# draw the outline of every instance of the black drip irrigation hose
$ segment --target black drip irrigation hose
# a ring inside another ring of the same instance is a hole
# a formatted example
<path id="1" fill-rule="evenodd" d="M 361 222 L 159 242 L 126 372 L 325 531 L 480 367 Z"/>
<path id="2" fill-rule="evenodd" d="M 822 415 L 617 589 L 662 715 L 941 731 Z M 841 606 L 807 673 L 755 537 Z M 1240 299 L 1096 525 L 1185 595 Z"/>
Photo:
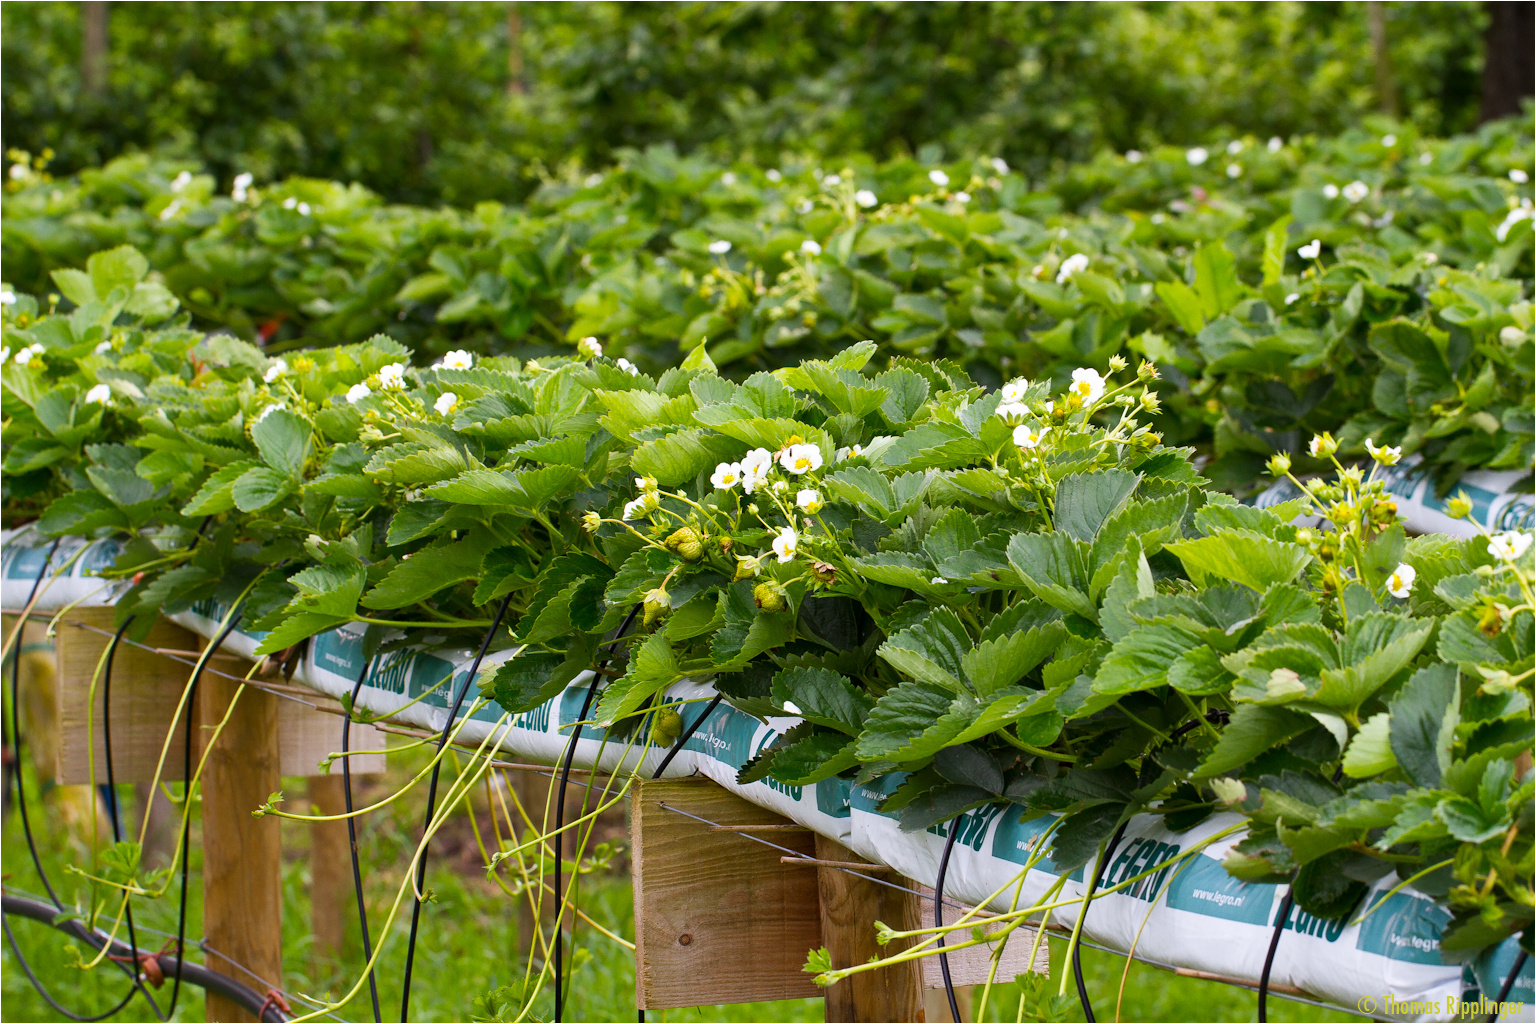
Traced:
<path id="1" fill-rule="evenodd" d="M 1294 903 L 1294 891 L 1289 887 L 1281 902 L 1262 969 L 1257 991 L 1259 1024 L 1267 1024 L 1267 1002 L 1271 973 L 1281 935 L 1288 922 Z"/>
<path id="2" fill-rule="evenodd" d="M 373 662 L 373 658 L 367 658 L 353 689 L 350 700 L 344 709 L 341 740 L 344 796 L 350 855 L 365 963 L 368 967 L 368 977 L 371 1000 L 376 1022 L 383 1022 L 377 987 L 376 974 L 371 964 L 372 949 L 361 875 L 358 843 L 355 820 L 353 816 L 353 798 L 349 751 L 349 735 L 354 709 Z"/>
<path id="3" fill-rule="evenodd" d="M 1515 982 L 1529 957 L 1525 951 L 1521 950 L 1501 987 L 1495 1004 L 1502 1004 L 1506 1002 Z M 1496 1006 L 1493 1012 L 1486 1016 L 1485 1021 L 1492 1022 L 1498 1020 L 1499 1012 Z"/>
<path id="4" fill-rule="evenodd" d="M 104 748 L 109 791 L 112 798 L 109 805 L 114 843 L 122 842 L 120 803 L 117 794 L 113 747 L 113 730 L 111 712 L 111 685 L 115 655 L 123 637 L 134 621 L 134 616 L 130 616 L 113 636 L 107 649 L 103 677 L 103 702 L 102 709 Z M 139 970 L 140 956 L 130 898 L 124 900 L 124 911 L 129 940 L 131 975 L 137 988 L 151 1007 L 156 1017 L 162 1021 L 169 1020 L 169 1013 L 163 1013 L 145 986 Z M 147 805 L 143 810 L 147 817 L 149 809 Z M 184 889 L 182 899 L 187 898 Z"/>
<path id="5" fill-rule="evenodd" d="M 25 618 L 20 618 L 16 627 L 16 644 L 12 654 L 10 726 L 15 769 L 11 776 L 14 781 L 16 800 L 25 840 L 35 869 L 52 905 L 38 904 L 46 909 L 49 921 L 66 910 L 43 868 L 31 827 L 24 783 L 22 778 L 23 742 L 19 721 L 19 691 L 21 640 L 26 626 Z M 95 1015 L 76 1014 L 62 1006 L 46 989 L 36 976 L 22 952 L 11 928 L 8 916 L 10 910 L 8 903 L 0 906 L 0 924 L 11 949 L 29 982 L 49 1006 L 57 1013 L 71 1021 L 88 1022 L 103 1020 L 116 1014 L 128 1004 L 138 990 L 136 961 L 132 966 L 121 965 L 131 980 L 130 987 L 121 1000 L 105 1012 Z M 48 552 L 31 587 L 25 607 L 30 609 L 60 543 L 57 539 Z"/>
<path id="6" fill-rule="evenodd" d="M 1084 898 L 1077 929 L 1080 936 L 1085 926 L 1085 917 L 1103 874 L 1122 838 L 1126 828 L 1126 823 L 1122 823 L 1116 830 L 1096 868 Z M 1081 941 L 1073 944 L 1071 959 L 1074 978 L 1081 1005 L 1087 1022 L 1092 1024 L 1096 1021 L 1084 980 L 1080 960 Z"/>
<path id="7" fill-rule="evenodd" d="M 954 820 L 942 854 L 935 886 L 934 907 L 934 924 L 936 928 L 943 928 L 943 898 L 944 886 L 950 859 L 961 824 L 962 816 L 957 816 Z M 937 946 L 941 951 L 939 955 L 940 968 L 945 991 L 954 1024 L 960 1024 L 961 1018 L 953 983 L 947 953 L 943 952 L 945 941 L 942 931 L 937 934 Z"/>
<path id="8" fill-rule="evenodd" d="M 181 886 L 175 947 L 177 954 L 172 994 L 166 1012 L 167 1018 L 174 1013 L 182 986 L 184 959 L 182 953 L 185 948 L 190 858 L 190 803 L 193 791 L 192 747 L 196 724 L 193 718 L 196 706 L 196 694 L 202 673 L 213 652 L 217 652 L 241 620 L 244 608 L 235 608 L 231 613 L 229 621 L 210 644 L 207 655 L 200 658 L 191 678 L 185 702 L 186 722 L 184 730 L 183 787 L 183 824 L 181 840 L 182 851 L 180 876 Z"/>
<path id="9" fill-rule="evenodd" d="M 502 621 L 513 594 L 509 592 L 500 605 L 466 677 L 464 685 L 457 694 L 448 712 L 435 753 L 435 760 L 430 779 L 427 805 L 423 829 L 423 844 L 417 867 L 415 882 L 416 892 L 424 890 L 429 842 L 428 835 L 433 818 L 443 750 L 446 746 L 468 690 L 491 643 Z M 419 897 L 414 900 L 402 984 L 401 1021 L 409 1021 L 409 1003 L 414 956 L 419 926 L 422 901 Z"/>
<path id="10" fill-rule="evenodd" d="M 167 953 L 158 957 L 163 969 L 167 960 L 174 960 L 176 972 L 183 974 L 187 981 L 236 1003 L 263 1022 L 284 1022 L 290 1019 L 270 998 L 231 978 L 194 962 L 185 963 Z M 73 918 L 58 920 L 58 910 L 46 902 L 14 894 L 4 894 L 0 901 L 5 915 L 17 915 L 50 926 L 99 950 L 105 948 L 110 955 L 124 957 L 130 953 L 130 946 L 86 927 L 80 920 Z M 82 1018 L 74 1017 L 75 1020 L 100 1020 L 102 1017 Z M 22 961 L 24 971 L 32 978 L 31 972 Z"/>
<path id="11" fill-rule="evenodd" d="M 554 897 L 558 902 L 562 897 L 563 877 L 561 854 L 563 835 L 565 797 L 576 748 L 582 729 L 581 724 L 587 717 L 601 677 L 595 672 L 566 749 L 558 782 L 555 810 L 555 833 L 554 852 L 555 874 Z M 554 952 L 553 972 L 554 990 L 554 1022 L 561 1022 L 564 1008 L 563 973 L 563 943 L 562 928 L 558 923 L 561 915 L 557 903 L 557 924 L 553 938 Z M 609 644 L 599 668 L 606 667 L 619 643 L 643 606 L 636 603 L 618 628 L 613 641 Z"/>

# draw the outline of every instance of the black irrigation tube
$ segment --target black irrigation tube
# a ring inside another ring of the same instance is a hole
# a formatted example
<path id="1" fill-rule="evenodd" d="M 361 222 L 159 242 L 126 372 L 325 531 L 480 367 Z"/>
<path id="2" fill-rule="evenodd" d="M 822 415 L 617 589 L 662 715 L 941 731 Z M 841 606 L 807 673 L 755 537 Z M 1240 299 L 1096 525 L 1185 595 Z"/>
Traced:
<path id="1" fill-rule="evenodd" d="M 107 649 L 103 677 L 102 711 L 104 748 L 109 790 L 111 797 L 110 809 L 114 843 L 122 842 L 121 810 L 117 792 L 112 738 L 111 695 L 112 675 L 116 651 L 124 635 L 133 623 L 134 617 L 130 615 L 113 636 Z M 169 1020 L 170 1012 L 163 1012 L 145 987 L 139 972 L 140 955 L 130 898 L 124 900 L 125 922 L 128 930 L 131 974 L 138 989 L 149 1004 L 158 1020 Z M 185 902 L 186 894 L 184 888 L 181 899 Z M 154 795 L 151 791 L 150 800 L 152 805 Z M 148 805 L 143 811 L 148 816 Z"/>
<path id="2" fill-rule="evenodd" d="M 507 610 L 513 594 L 509 592 L 500 605 L 466 677 L 465 683 L 449 709 L 435 753 L 435 759 L 429 785 L 428 799 L 424 823 L 422 848 L 415 875 L 416 893 L 420 893 L 424 889 L 429 841 L 428 837 L 435 809 L 435 802 L 441 766 L 441 757 L 470 686 Z M 419 897 L 414 900 L 402 984 L 401 1021 L 409 1021 L 409 1002 L 414 956 L 419 926 L 422 901 Z"/>
<path id="3" fill-rule="evenodd" d="M 936 880 L 934 903 L 934 924 L 937 929 L 943 929 L 943 894 L 947 871 L 955 842 L 958 835 L 962 817 L 958 815 L 953 821 L 942 855 Z M 953 983 L 947 953 L 942 952 L 946 943 L 942 930 L 937 933 L 937 946 L 941 951 L 938 957 L 945 991 L 954 1024 L 961 1024 L 961 1018 Z"/>
<path id="4" fill-rule="evenodd" d="M 1527 952 L 1521 950 L 1500 989 L 1496 1002 L 1497 1005 L 1506 1002 L 1515 982 L 1528 958 Z M 1490 1022 L 1498 1020 L 1499 1012 L 1496 1006 L 1493 1012 L 1484 1019 Z"/>
<path id="5" fill-rule="evenodd" d="M 227 976 L 195 962 L 185 962 L 168 954 L 158 956 L 163 971 L 166 960 L 173 960 L 178 975 L 184 975 L 187 981 L 230 1000 L 265 1022 L 284 1022 L 290 1019 L 270 998 Z M 48 925 L 99 950 L 105 948 L 110 955 L 123 956 L 130 954 L 130 946 L 86 927 L 80 920 L 72 918 L 56 921 L 58 910 L 44 901 L 7 893 L 0 897 L 0 903 L 6 915 L 12 914 Z M 96 1021 L 103 1018 L 83 1018 Z"/>
<path id="6" fill-rule="evenodd" d="M 565 797 L 576 748 L 582 729 L 582 723 L 587 717 L 601 677 L 595 671 L 567 746 L 558 782 L 555 810 L 555 833 L 554 852 L 555 874 L 554 897 L 557 901 L 562 899 L 563 874 L 561 856 L 563 836 Z M 556 918 L 557 924 L 553 938 L 554 950 L 553 978 L 554 982 L 554 1021 L 561 1022 L 564 1005 L 563 978 L 563 938 L 559 921 L 561 915 L 557 904 Z M 641 609 L 642 604 L 636 604 L 622 622 L 607 650 L 599 668 L 606 667 L 618 645 Z"/>
<path id="7" fill-rule="evenodd" d="M 1076 929 L 1080 937 L 1085 925 L 1085 918 L 1095 891 L 1099 884 L 1103 874 L 1125 832 L 1127 823 L 1122 822 L 1107 845 L 1103 857 L 1098 861 L 1091 881 L 1084 898 Z M 1092 1024 L 1096 1021 L 1083 977 L 1080 960 L 1081 941 L 1073 943 L 1071 960 L 1074 979 L 1082 1008 L 1088 1023 Z"/>
<path id="8" fill-rule="evenodd" d="M 1281 936 L 1290 916 L 1294 902 L 1294 889 L 1289 887 L 1281 902 L 1262 969 L 1257 994 L 1258 1016 L 1259 1024 L 1267 1024 L 1267 1000 L 1272 968 Z"/>
<path id="9" fill-rule="evenodd" d="M 349 840 L 349 848 L 365 963 L 368 967 L 368 979 L 375 1021 L 383 1022 L 377 987 L 376 973 L 371 965 L 372 948 L 362 881 L 355 819 L 353 815 L 353 798 L 349 751 L 349 735 L 354 709 L 373 662 L 373 658 L 367 658 L 352 691 L 350 699 L 344 709 L 341 740 L 344 800 Z"/>
<path id="10" fill-rule="evenodd" d="M 22 773 L 23 743 L 19 722 L 19 689 L 21 642 L 27 620 L 20 618 L 16 627 L 16 645 L 12 653 L 10 720 L 12 745 L 15 758 L 15 770 L 12 775 L 15 784 L 17 805 L 26 843 L 36 871 L 52 905 L 38 904 L 46 909 L 50 922 L 65 909 L 44 870 L 31 827 Z M 0 905 L 0 924 L 11 949 L 29 982 L 54 1011 L 71 1021 L 86 1022 L 103 1020 L 114 1015 L 125 1007 L 139 989 L 137 979 L 137 963 L 130 966 L 119 964 L 131 980 L 129 989 L 118 1003 L 103 1013 L 96 1015 L 75 1014 L 64 1007 L 47 991 L 23 954 L 10 926 L 7 907 Z M 26 609 L 30 609 L 61 541 L 55 540 L 46 555 L 28 595 Z"/>

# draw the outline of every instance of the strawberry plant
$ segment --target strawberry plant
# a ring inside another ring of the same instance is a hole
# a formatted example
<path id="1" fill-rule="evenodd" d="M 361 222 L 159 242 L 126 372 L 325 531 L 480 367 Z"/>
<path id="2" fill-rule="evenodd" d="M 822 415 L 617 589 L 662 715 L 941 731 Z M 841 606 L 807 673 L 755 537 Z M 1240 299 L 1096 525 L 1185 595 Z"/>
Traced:
<path id="1" fill-rule="evenodd" d="M 548 701 L 633 619 L 593 710 L 595 724 L 623 737 L 682 679 L 705 681 L 750 715 L 792 715 L 803 722 L 742 767 L 740 777 L 806 786 L 833 777 L 888 784 L 884 809 L 915 830 L 997 803 L 1022 816 L 1061 815 L 1051 857 L 1064 870 L 1082 863 L 1132 814 L 1153 812 L 1181 830 L 1226 807 L 1248 815 L 1249 834 L 1227 863 L 1240 878 L 1291 880 L 1298 904 L 1323 919 L 1356 914 L 1367 883 L 1391 872 L 1442 899 L 1457 917 L 1444 949 L 1468 956 L 1530 926 L 1531 538 L 1407 538 L 1377 472 L 1401 459 L 1404 447 L 1361 437 L 1368 466 L 1342 464 L 1332 435 L 1313 436 L 1305 457 L 1333 474 L 1296 483 L 1304 498 L 1266 511 L 1237 504 L 1196 472 L 1190 448 L 1164 444 L 1159 369 L 1115 355 L 1052 380 L 1012 378 L 989 390 L 951 361 L 886 354 L 874 342 L 734 380 L 721 374 L 704 345 L 654 377 L 593 349 L 526 361 L 454 351 L 426 366 L 390 338 L 273 356 L 241 340 L 188 331 L 126 250 L 114 251 L 70 282 L 88 302 L 66 316 L 20 298 L 4 312 L 6 522 L 32 518 L 43 535 L 118 536 L 123 546 L 110 575 L 134 579 L 118 602 L 119 615 L 173 612 L 209 598 L 240 606 L 270 654 L 344 623 L 367 623 L 391 643 L 473 645 L 506 600 L 509 625 L 489 642 L 517 654 L 481 679 L 482 692 L 513 713 Z M 1269 469 L 1288 476 L 1300 460 L 1276 453 Z M 1327 531 L 1294 524 L 1301 512 L 1329 521 Z M 1395 320 L 1378 340 L 1421 329 Z"/>

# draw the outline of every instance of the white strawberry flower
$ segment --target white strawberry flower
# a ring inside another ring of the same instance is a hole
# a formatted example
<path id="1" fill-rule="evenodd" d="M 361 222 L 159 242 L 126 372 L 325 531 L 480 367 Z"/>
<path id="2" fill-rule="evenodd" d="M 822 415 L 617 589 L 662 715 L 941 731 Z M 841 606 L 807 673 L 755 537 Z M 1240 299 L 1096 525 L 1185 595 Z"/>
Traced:
<path id="1" fill-rule="evenodd" d="M 1090 406 L 1097 402 L 1104 393 L 1106 385 L 1105 379 L 1095 370 L 1091 368 L 1076 368 L 1072 373 L 1071 393 L 1079 397 L 1085 406 Z"/>
<path id="2" fill-rule="evenodd" d="M 1285 305 L 1290 305 L 1297 301 L 1300 298 L 1299 293 L 1293 292 L 1286 295 L 1284 299 Z"/>
<path id="3" fill-rule="evenodd" d="M 746 453 L 740 464 L 742 476 L 742 486 L 745 493 L 752 494 L 766 483 L 772 468 L 773 459 L 772 454 L 765 449 L 759 448 Z"/>
<path id="4" fill-rule="evenodd" d="M 1396 465 L 1400 461 L 1402 454 L 1402 446 L 1377 446 L 1372 439 L 1367 438 L 1363 444 L 1371 456 L 1380 464 L 1386 466 Z"/>
<path id="5" fill-rule="evenodd" d="M 616 360 L 616 364 L 620 369 L 633 375 L 637 376 L 641 373 L 636 366 L 626 358 L 621 357 Z"/>
<path id="6" fill-rule="evenodd" d="M 380 388 L 401 390 L 404 386 L 404 377 L 405 365 L 401 363 L 390 363 L 379 370 L 378 375 Z"/>
<path id="7" fill-rule="evenodd" d="M 1506 561 L 1514 561 L 1520 558 L 1530 546 L 1532 542 L 1532 534 L 1518 531 L 1507 531 L 1490 536 L 1488 542 L 1488 553 L 1494 557 Z"/>
<path id="8" fill-rule="evenodd" d="M 1416 570 L 1410 565 L 1402 562 L 1390 575 L 1387 582 L 1387 589 L 1392 596 L 1399 599 L 1406 599 L 1411 593 L 1416 577 Z"/>
<path id="9" fill-rule="evenodd" d="M 801 252 L 811 255 L 819 255 L 822 251 L 820 244 L 809 238 L 802 242 L 800 248 Z"/>
<path id="10" fill-rule="evenodd" d="M 1371 189 L 1363 181 L 1355 180 L 1342 188 L 1342 195 L 1351 203 L 1357 203 L 1369 196 Z"/>
<path id="11" fill-rule="evenodd" d="M 742 479 L 742 467 L 740 463 L 720 462 L 710 478 L 712 485 L 718 489 L 732 490 Z"/>
<path id="12" fill-rule="evenodd" d="M 1076 253 L 1067 257 L 1060 266 L 1056 279 L 1057 284 L 1065 283 L 1070 280 L 1078 273 L 1088 268 L 1090 261 L 1086 254 Z"/>
<path id="13" fill-rule="evenodd" d="M 1240 163 L 1233 162 L 1228 165 L 1226 169 L 1227 176 L 1231 179 L 1236 179 L 1241 177 L 1244 169 Z"/>
<path id="14" fill-rule="evenodd" d="M 364 383 L 360 383 L 351 387 L 346 394 L 346 400 L 350 403 L 354 404 L 363 399 L 369 397 L 372 393 L 371 389 Z"/>
<path id="15" fill-rule="evenodd" d="M 9 346 L 0 346 L 0 365 L 9 360 L 11 351 Z"/>
<path id="16" fill-rule="evenodd" d="M 855 445 L 848 447 L 838 448 L 835 453 L 835 461 L 844 461 L 848 459 L 860 457 L 863 453 L 863 449 L 862 445 Z"/>
<path id="17" fill-rule="evenodd" d="M 942 187 L 947 186 L 950 182 L 949 176 L 942 170 L 936 169 L 928 172 L 928 178 L 935 186 Z"/>
<path id="18" fill-rule="evenodd" d="M 233 179 L 231 197 L 234 201 L 242 203 L 247 200 L 250 187 L 254 181 L 254 176 L 248 172 L 243 172 Z"/>
<path id="19" fill-rule="evenodd" d="M 649 503 L 643 495 L 626 503 L 622 512 L 622 519 L 627 520 L 637 519 L 643 516 L 649 509 Z"/>
<path id="20" fill-rule="evenodd" d="M 812 516 L 823 507 L 822 499 L 819 491 L 814 489 L 800 489 L 796 496 L 796 506 Z"/>
<path id="21" fill-rule="evenodd" d="M 858 206 L 865 209 L 869 209 L 878 205 L 878 199 L 874 192 L 868 189 L 861 189 L 856 192 L 854 198 Z"/>
<path id="22" fill-rule="evenodd" d="M 89 404 L 108 404 L 112 395 L 110 386 L 102 382 L 90 388 L 84 396 L 84 401 Z"/>
<path id="23" fill-rule="evenodd" d="M 968 192 L 963 190 L 955 193 L 952 198 L 957 202 L 962 204 L 966 204 L 970 202 L 972 198 Z"/>
<path id="24" fill-rule="evenodd" d="M 1013 439 L 1016 445 L 1023 449 L 1036 449 L 1050 429 L 1048 426 L 1032 427 L 1025 425 L 1020 425 L 1013 431 Z"/>
<path id="25" fill-rule="evenodd" d="M 1338 186 L 1332 183 L 1328 183 L 1324 185 L 1322 190 L 1325 197 L 1331 200 L 1338 198 L 1340 191 Z"/>
<path id="26" fill-rule="evenodd" d="M 1003 158 L 999 157 L 994 157 L 989 161 L 993 169 L 998 175 L 1003 175 L 1009 173 L 1009 166 Z"/>
<path id="27" fill-rule="evenodd" d="M 777 183 L 782 181 L 782 172 L 775 168 L 765 172 L 765 176 L 769 181 Z"/>
<path id="28" fill-rule="evenodd" d="M 593 359 L 601 357 L 603 353 L 602 346 L 594 336 L 588 336 L 579 340 L 577 347 L 579 354 L 585 359 Z"/>
<path id="29" fill-rule="evenodd" d="M 1267 148 L 1270 153 L 1277 153 L 1283 147 L 1284 143 L 1280 137 L 1276 136 L 1269 138 Z"/>
<path id="30" fill-rule="evenodd" d="M 834 173 L 825 176 L 822 180 L 822 184 L 827 187 L 834 187 L 842 183 L 842 177 L 838 174 Z"/>
<path id="31" fill-rule="evenodd" d="M 1381 139 L 1381 143 L 1383 147 L 1390 148 L 1396 145 L 1398 140 L 1396 135 L 1391 133 L 1384 135 Z"/>
<path id="32" fill-rule="evenodd" d="M 949 581 L 945 578 L 941 576 L 935 576 L 930 579 L 930 585 L 937 586 L 947 585 Z"/>
<path id="33" fill-rule="evenodd" d="M 1298 256 L 1305 260 L 1313 260 L 1319 257 L 1321 250 L 1321 243 L 1320 239 L 1314 239 L 1309 243 L 1305 244 L 1297 249 Z"/>
<path id="34" fill-rule="evenodd" d="M 458 406 L 458 397 L 454 391 L 444 391 L 434 403 L 434 408 L 440 415 L 447 416 Z"/>
<path id="35" fill-rule="evenodd" d="M 777 557 L 779 563 L 789 563 L 797 554 L 799 538 L 797 532 L 791 527 L 783 527 L 772 543 L 772 548 Z"/>
<path id="36" fill-rule="evenodd" d="M 788 472 L 799 475 L 820 469 L 824 462 L 818 445 L 811 444 L 797 444 L 789 446 L 779 457 L 780 465 Z"/>
<path id="37" fill-rule="evenodd" d="M 28 366 L 34 358 L 42 354 L 44 350 L 42 346 L 38 344 L 33 344 L 24 347 L 17 352 L 14 357 L 14 363 L 19 366 Z"/>
<path id="38" fill-rule="evenodd" d="M 1201 166 L 1209 159 L 1209 153 L 1204 147 L 1193 147 L 1186 152 L 1186 159 L 1189 164 L 1193 166 Z"/>
<path id="39" fill-rule="evenodd" d="M 1513 183 L 1520 184 L 1527 184 L 1530 179 L 1527 172 L 1518 168 L 1513 168 L 1508 173 L 1509 178 Z"/>
<path id="40" fill-rule="evenodd" d="M 178 193 L 184 189 L 192 182 L 192 176 L 189 171 L 183 170 L 177 174 L 170 184 L 171 191 Z"/>
<path id="41" fill-rule="evenodd" d="M 0 290 L 0 305 L 7 306 L 15 304 L 16 298 L 14 292 L 8 289 Z"/>
<path id="42" fill-rule="evenodd" d="M 272 363 L 266 370 L 263 375 L 263 380 L 269 384 L 288 373 L 289 367 L 285 360 L 279 357 L 274 359 Z"/>
<path id="43" fill-rule="evenodd" d="M 1006 403 L 1022 402 L 1030 383 L 1027 378 L 1019 377 L 1005 383 L 1001 390 L 1002 401 Z"/>
<path id="44" fill-rule="evenodd" d="M 732 243 L 726 240 L 717 240 L 709 243 L 707 247 L 708 251 L 712 254 L 721 255 L 728 253 L 732 247 Z"/>
<path id="45" fill-rule="evenodd" d="M 466 350 L 452 350 L 445 355 L 441 364 L 443 368 L 465 370 L 472 368 L 474 363 L 474 355 Z"/>
<path id="46" fill-rule="evenodd" d="M 996 416 L 1005 420 L 1012 420 L 1024 418 L 1030 413 L 1027 406 L 1019 402 L 1002 402 L 995 411 Z"/>

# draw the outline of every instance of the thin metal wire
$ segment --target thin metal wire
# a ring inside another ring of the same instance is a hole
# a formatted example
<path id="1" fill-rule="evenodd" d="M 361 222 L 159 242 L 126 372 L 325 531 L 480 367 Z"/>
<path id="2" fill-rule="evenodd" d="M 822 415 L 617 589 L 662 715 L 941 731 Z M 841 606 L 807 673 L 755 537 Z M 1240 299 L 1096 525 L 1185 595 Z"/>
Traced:
<path id="1" fill-rule="evenodd" d="M 909 893 L 925 900 L 933 898 L 929 894 L 848 868 L 828 866 L 828 870 L 835 870 L 903 892 Z M 803 853 L 771 842 L 752 833 L 730 832 L 734 834 L 791 855 L 798 859 L 804 859 Z M 721 827 L 720 824 L 670 805 L 664 802 L 658 802 L 661 808 L 690 818 L 713 827 Z M 964 904 L 945 898 L 942 904 L 964 911 L 972 909 Z"/>

